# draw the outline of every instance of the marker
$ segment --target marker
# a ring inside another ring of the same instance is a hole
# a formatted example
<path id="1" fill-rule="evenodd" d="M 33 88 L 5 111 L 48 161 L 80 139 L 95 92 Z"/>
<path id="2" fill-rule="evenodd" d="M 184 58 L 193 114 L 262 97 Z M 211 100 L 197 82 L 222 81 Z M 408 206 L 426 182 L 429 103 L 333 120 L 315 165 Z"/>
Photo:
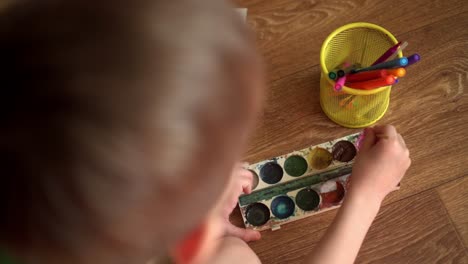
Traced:
<path id="1" fill-rule="evenodd" d="M 336 91 L 341 91 L 342 87 L 343 87 L 347 77 L 346 75 L 342 77 L 339 77 L 335 84 L 334 89 Z"/>
<path id="2" fill-rule="evenodd" d="M 400 58 L 385 62 L 383 62 L 379 64 L 365 68 L 357 69 L 358 70 L 353 70 L 352 73 L 356 73 L 360 72 L 367 71 L 382 69 L 386 69 L 399 67 L 406 66 L 408 63 L 408 59 L 405 57 L 401 57 L 403 58 Z"/>
<path id="3" fill-rule="evenodd" d="M 398 53 L 402 51 L 408 46 L 408 41 L 407 43 L 406 41 L 402 43 L 399 47 L 397 51 L 391 56 L 386 60 L 391 60 L 395 59 L 398 55 Z"/>
<path id="4" fill-rule="evenodd" d="M 394 79 L 393 75 L 388 75 L 388 76 L 377 79 L 360 82 L 353 83 L 349 85 L 352 88 L 358 89 L 369 90 L 380 87 L 390 85 L 395 83 L 395 79 Z"/>
<path id="5" fill-rule="evenodd" d="M 398 42 L 398 43 L 390 48 L 374 62 L 371 66 L 372 66 L 376 65 L 385 61 L 397 51 L 401 44 L 401 42 Z"/>
<path id="6" fill-rule="evenodd" d="M 336 73 L 332 71 L 331 73 L 330 71 L 328 75 L 330 79 L 335 80 L 337 78 L 337 74 Z"/>
<path id="7" fill-rule="evenodd" d="M 353 70 L 359 67 L 355 65 L 357 64 L 351 65 L 348 63 L 348 67 L 347 65 L 344 69 L 338 71 L 338 77 L 341 77 L 349 73 Z"/>
<path id="8" fill-rule="evenodd" d="M 404 77 L 406 74 L 406 70 L 403 68 L 398 68 L 394 69 L 389 69 L 388 68 L 387 73 L 393 75 L 397 77 Z"/>
<path id="9" fill-rule="evenodd" d="M 414 54 L 408 57 L 408 61 L 407 65 L 404 66 L 407 67 L 413 64 L 414 64 L 419 61 L 421 57 L 420 56 L 420 55 L 416 53 L 417 54 Z"/>
<path id="10" fill-rule="evenodd" d="M 372 71 L 362 72 L 354 74 L 349 74 L 347 77 L 347 82 L 359 82 L 364 81 L 381 78 L 386 76 L 388 75 L 387 70 L 376 70 Z"/>

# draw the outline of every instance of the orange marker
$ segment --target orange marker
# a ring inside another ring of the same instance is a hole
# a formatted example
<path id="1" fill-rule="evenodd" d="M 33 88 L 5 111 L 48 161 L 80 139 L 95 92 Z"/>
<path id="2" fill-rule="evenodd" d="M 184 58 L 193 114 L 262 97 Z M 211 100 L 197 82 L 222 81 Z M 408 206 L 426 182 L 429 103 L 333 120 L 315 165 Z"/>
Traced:
<path id="1" fill-rule="evenodd" d="M 387 73 L 393 75 L 397 77 L 404 77 L 406 74 L 406 70 L 403 68 L 398 68 L 394 69 L 389 69 L 388 68 Z"/>
<path id="2" fill-rule="evenodd" d="M 389 76 L 382 77 L 377 79 L 359 82 L 351 83 L 348 86 L 352 88 L 359 89 L 369 90 L 384 86 L 390 85 L 394 83 L 395 83 L 395 79 L 393 75 L 387 75 Z"/>
<path id="3" fill-rule="evenodd" d="M 348 74 L 346 81 L 349 83 L 366 81 L 369 80 L 376 79 L 384 77 L 388 75 L 387 70 L 383 70 L 385 69 L 382 70 L 366 71 L 354 74 Z"/>

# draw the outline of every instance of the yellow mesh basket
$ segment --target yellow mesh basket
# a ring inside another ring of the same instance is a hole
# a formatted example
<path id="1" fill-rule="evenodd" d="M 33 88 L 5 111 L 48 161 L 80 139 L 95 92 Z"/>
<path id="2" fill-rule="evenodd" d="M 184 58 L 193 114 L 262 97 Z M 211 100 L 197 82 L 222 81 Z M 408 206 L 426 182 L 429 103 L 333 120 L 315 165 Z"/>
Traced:
<path id="1" fill-rule="evenodd" d="M 348 24 L 337 29 L 329 35 L 322 45 L 320 56 L 321 75 L 320 88 L 320 100 L 321 106 L 325 114 L 333 121 L 343 126 L 353 128 L 358 128 L 370 126 L 379 120 L 385 113 L 389 104 L 391 86 L 386 86 L 370 90 L 360 90 L 344 86 L 342 90 L 337 92 L 333 89 L 335 82 L 328 77 L 328 72 L 340 67 L 343 63 L 360 64 L 362 67 L 369 66 L 387 50 L 398 42 L 392 34 L 383 28 L 373 24 L 360 22 Z M 399 51 L 398 57 L 404 56 Z"/>

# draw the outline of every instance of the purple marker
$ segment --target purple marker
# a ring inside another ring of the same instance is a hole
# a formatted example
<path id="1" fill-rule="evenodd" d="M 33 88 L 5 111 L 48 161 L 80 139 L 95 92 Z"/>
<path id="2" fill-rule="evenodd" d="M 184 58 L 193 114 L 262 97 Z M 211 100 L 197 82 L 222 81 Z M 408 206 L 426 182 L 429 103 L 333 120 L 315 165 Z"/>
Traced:
<path id="1" fill-rule="evenodd" d="M 399 47 L 400 47 L 401 43 L 402 42 L 398 42 L 398 43 L 390 48 L 370 66 L 373 66 L 386 61 L 387 59 L 397 52 Z"/>
<path id="2" fill-rule="evenodd" d="M 405 66 L 403 67 L 407 67 L 413 64 L 414 64 L 419 61 L 421 57 L 420 56 L 420 55 L 416 53 L 417 54 L 410 55 L 412 56 L 407 57 L 408 61 L 408 64 Z"/>

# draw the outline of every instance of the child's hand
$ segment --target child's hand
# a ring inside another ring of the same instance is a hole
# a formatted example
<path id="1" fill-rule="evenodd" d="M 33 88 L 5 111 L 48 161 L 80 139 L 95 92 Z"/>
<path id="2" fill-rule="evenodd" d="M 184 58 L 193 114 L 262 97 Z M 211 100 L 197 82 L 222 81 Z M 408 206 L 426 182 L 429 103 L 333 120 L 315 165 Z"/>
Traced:
<path id="1" fill-rule="evenodd" d="M 251 193 L 252 189 L 253 176 L 251 172 L 247 170 L 243 169 L 241 164 L 237 164 L 234 168 L 232 173 L 231 180 L 227 191 L 229 192 L 226 202 L 222 208 L 223 212 L 222 214 L 224 227 L 225 231 L 225 235 L 230 236 L 234 236 L 239 238 L 247 242 L 259 240 L 261 237 L 260 233 L 257 231 L 241 228 L 234 226 L 229 220 L 229 216 L 238 203 L 238 199 L 241 194 L 247 194 Z"/>
<path id="2" fill-rule="evenodd" d="M 350 186 L 350 194 L 365 197 L 365 199 L 373 199 L 380 203 L 385 197 L 389 193 L 394 190 L 401 180 L 411 163 L 409 156 L 409 152 L 401 135 L 397 133 L 395 127 L 388 125 L 384 126 L 377 126 L 373 128 L 367 128 L 365 131 L 365 136 L 355 163 L 353 169 Z"/>

